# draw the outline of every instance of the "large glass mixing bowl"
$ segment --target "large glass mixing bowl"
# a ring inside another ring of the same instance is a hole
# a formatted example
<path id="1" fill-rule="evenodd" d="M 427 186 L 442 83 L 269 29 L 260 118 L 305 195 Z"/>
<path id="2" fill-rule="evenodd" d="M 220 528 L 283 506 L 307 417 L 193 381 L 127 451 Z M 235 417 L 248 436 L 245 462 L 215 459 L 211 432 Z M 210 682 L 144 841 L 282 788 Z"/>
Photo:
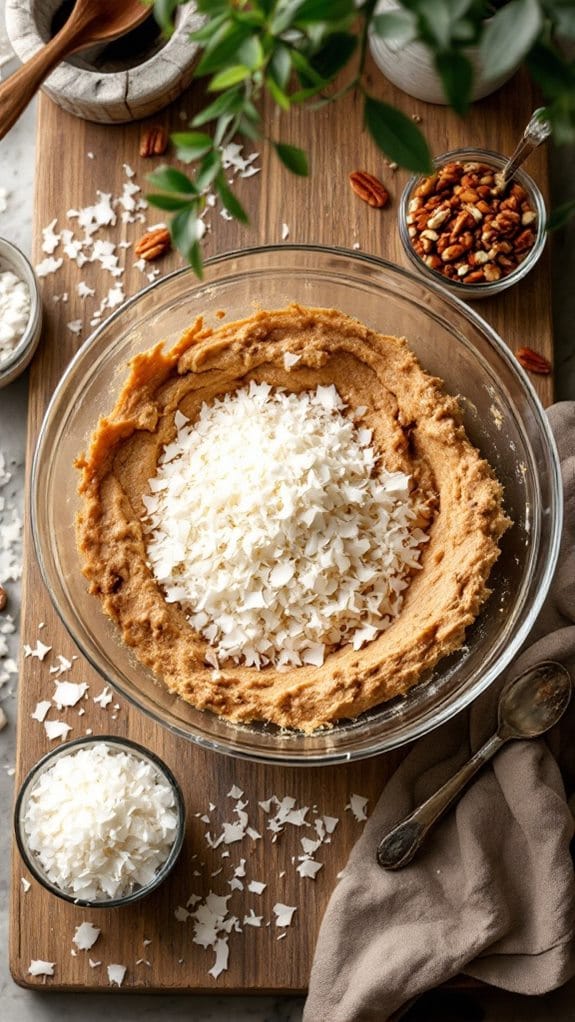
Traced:
<path id="1" fill-rule="evenodd" d="M 161 279 L 122 306 L 82 346 L 59 384 L 44 418 L 32 469 L 31 504 L 33 534 L 43 576 L 58 613 L 79 648 L 105 680 L 158 723 L 206 747 L 256 760 L 296 764 L 333 763 L 364 757 L 393 748 L 429 731 L 466 706 L 502 672 L 526 639 L 547 593 L 557 558 L 562 516 L 559 466 L 554 442 L 543 410 L 528 379 L 501 339 L 476 313 L 437 286 L 378 259 L 347 251 L 309 246 L 282 246 L 256 249 L 219 256 L 208 263 L 201 283 L 188 268 Z M 128 359 L 163 339 L 171 344 L 198 314 L 216 324 L 215 312 L 226 309 L 228 321 L 251 313 L 255 307 L 279 308 L 294 301 L 307 305 L 338 308 L 382 332 L 405 336 L 426 370 L 443 378 L 449 393 L 460 395 L 467 434 L 492 465 L 505 489 L 505 508 L 515 524 L 502 539 L 502 554 L 491 575 L 492 594 L 467 634 L 465 648 L 440 662 L 428 682 L 354 720 L 311 735 L 289 733 L 268 725 L 237 725 L 195 709 L 174 695 L 135 658 L 86 586 L 75 545 L 74 520 L 78 507 L 76 457 L 83 450 L 99 416 L 110 411 L 126 375 Z"/>

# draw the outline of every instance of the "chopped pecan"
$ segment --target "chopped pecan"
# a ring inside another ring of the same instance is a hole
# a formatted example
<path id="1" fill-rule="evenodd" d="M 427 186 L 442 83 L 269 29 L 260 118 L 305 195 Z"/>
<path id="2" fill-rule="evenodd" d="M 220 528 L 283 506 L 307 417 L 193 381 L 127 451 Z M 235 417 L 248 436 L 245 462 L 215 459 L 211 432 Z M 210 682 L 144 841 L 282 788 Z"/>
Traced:
<path id="1" fill-rule="evenodd" d="M 552 369 L 551 364 L 546 357 L 528 347 L 520 347 L 516 353 L 516 356 L 521 365 L 527 370 L 536 374 L 547 375 L 551 373 Z"/>
<path id="2" fill-rule="evenodd" d="M 170 234 L 167 228 L 163 227 L 159 227 L 152 230 L 145 234 L 136 244 L 134 248 L 134 252 L 137 258 L 141 258 L 147 261 L 152 261 L 162 256 L 170 250 L 171 246 L 171 241 Z"/>
<path id="3" fill-rule="evenodd" d="M 168 135 L 166 129 L 160 125 L 156 125 L 146 129 L 141 135 L 139 153 L 141 157 L 146 158 L 163 155 L 166 151 L 168 143 Z"/>
<path id="4" fill-rule="evenodd" d="M 6 591 L 2 585 L 0 585 L 0 611 L 3 611 L 5 609 L 7 602 L 7 595 Z"/>
<path id="5" fill-rule="evenodd" d="M 494 282 L 513 273 L 529 253 L 537 238 L 537 215 L 524 189 L 512 182 L 503 188 L 499 186 L 495 170 L 487 164 L 471 162 L 464 164 L 452 161 L 442 166 L 432 175 L 419 181 L 411 195 L 406 218 L 409 238 L 414 250 L 430 268 L 438 270 L 443 276 L 466 283 Z"/>
<path id="6" fill-rule="evenodd" d="M 381 181 L 376 177 L 365 171 L 355 171 L 349 174 L 349 181 L 352 188 L 356 195 L 373 208 L 382 208 L 387 205 L 389 198 L 389 193 Z"/>

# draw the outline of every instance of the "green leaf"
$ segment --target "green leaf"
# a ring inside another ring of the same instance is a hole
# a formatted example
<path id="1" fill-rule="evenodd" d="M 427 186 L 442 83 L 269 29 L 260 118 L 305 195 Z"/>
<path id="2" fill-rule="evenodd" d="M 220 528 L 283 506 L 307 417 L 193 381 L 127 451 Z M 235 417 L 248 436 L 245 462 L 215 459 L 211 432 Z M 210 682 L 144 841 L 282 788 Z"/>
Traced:
<path id="1" fill-rule="evenodd" d="M 174 15 L 178 5 L 183 0 L 154 0 L 153 9 L 154 17 L 157 23 L 166 35 L 171 35 L 174 28 Z"/>
<path id="2" fill-rule="evenodd" d="M 562 204 L 552 211 L 547 220 L 546 225 L 546 231 L 554 231 L 566 225 L 571 218 L 575 215 L 575 199 Z"/>
<path id="3" fill-rule="evenodd" d="M 314 70 L 325 80 L 333 79 L 340 70 L 347 64 L 355 50 L 358 42 L 357 36 L 343 32 L 337 32 L 330 35 L 320 50 L 311 58 L 310 62 Z"/>
<path id="4" fill-rule="evenodd" d="M 251 75 L 250 69 L 244 65 L 234 65 L 216 74 L 210 81 L 208 87 L 208 91 L 222 91 L 227 89 L 242 82 Z"/>
<path id="5" fill-rule="evenodd" d="M 182 196 L 157 194 L 153 193 L 145 196 L 149 204 L 159 209 L 171 212 L 190 207 L 189 199 Z"/>
<path id="6" fill-rule="evenodd" d="M 419 173 L 427 174 L 432 172 L 433 166 L 430 152 L 425 138 L 411 119 L 394 107 L 367 96 L 365 102 L 364 115 L 367 128 L 377 145 L 390 159 L 407 169 Z"/>
<path id="7" fill-rule="evenodd" d="M 195 180 L 196 188 L 201 192 L 205 191 L 215 178 L 221 167 L 221 154 L 216 150 L 211 150 L 203 159 L 196 175 Z"/>
<path id="8" fill-rule="evenodd" d="M 228 12 L 212 17 L 210 17 L 202 27 L 194 32 L 190 33 L 189 37 L 190 41 L 205 42 L 213 38 L 218 29 L 229 19 Z"/>
<path id="9" fill-rule="evenodd" d="M 177 248 L 188 262 L 192 262 L 192 254 L 195 246 L 199 246 L 199 242 L 204 232 L 204 225 L 197 215 L 197 209 L 188 209 L 176 214 L 172 220 L 170 227 L 172 238 Z"/>
<path id="10" fill-rule="evenodd" d="M 263 49 L 260 40 L 256 35 L 252 35 L 239 46 L 236 55 L 237 62 L 248 67 L 253 71 L 261 67 L 265 60 Z"/>
<path id="11" fill-rule="evenodd" d="M 471 99 L 474 71 L 471 62 L 458 49 L 435 55 L 435 66 L 441 78 L 445 94 L 451 106 L 460 116 L 464 116 L 468 110 Z"/>
<path id="12" fill-rule="evenodd" d="M 192 121 L 192 126 L 200 126 L 227 113 L 234 114 L 238 113 L 243 109 L 244 99 L 242 91 L 238 89 L 234 89 L 225 92 L 218 96 L 216 100 L 203 110 L 198 113 Z"/>
<path id="13" fill-rule="evenodd" d="M 262 136 L 261 132 L 257 126 L 251 121 L 244 117 L 242 117 L 239 122 L 238 129 L 239 133 L 254 141 L 259 141 Z"/>
<path id="14" fill-rule="evenodd" d="M 443 49 L 448 49 L 450 45 L 451 41 L 452 17 L 449 3 L 445 0 L 425 0 L 425 3 L 420 6 L 420 16 L 424 22 L 427 32 L 436 45 Z"/>
<path id="15" fill-rule="evenodd" d="M 356 12 L 354 0 L 304 0 L 298 6 L 294 20 L 294 24 L 303 25 L 312 24 L 318 22 L 337 22 L 354 16 Z"/>
<path id="16" fill-rule="evenodd" d="M 216 178 L 215 182 L 218 193 L 224 206 L 234 218 L 244 223 L 248 223 L 248 217 L 246 212 L 237 198 L 231 191 L 227 185 L 224 174 L 221 171 Z"/>
<path id="17" fill-rule="evenodd" d="M 575 97 L 575 68 L 562 59 L 558 52 L 546 45 L 538 43 L 529 55 L 527 62 L 530 73 L 543 90 L 546 96 L 552 98 L 561 96 L 565 94 Z"/>
<path id="18" fill-rule="evenodd" d="M 480 51 L 484 66 L 485 77 L 494 79 L 512 70 L 525 56 L 531 48 L 541 28 L 542 22 L 540 4 L 535 0 L 511 0 L 511 2 L 500 8 L 494 16 L 487 21 L 480 45 Z"/>
<path id="19" fill-rule="evenodd" d="M 370 27 L 375 35 L 380 38 L 390 40 L 399 48 L 403 47 L 414 40 L 418 34 L 416 18 L 412 12 L 407 10 L 398 10 L 380 14 L 373 17 L 370 23 Z"/>
<path id="20" fill-rule="evenodd" d="M 196 6 L 199 12 L 207 14 L 211 17 L 225 11 L 229 14 L 229 0 L 196 0 Z M 187 0 L 183 0 L 183 2 L 187 2 Z"/>
<path id="21" fill-rule="evenodd" d="M 289 82 L 292 66 L 290 52 L 287 47 L 281 44 L 276 44 L 274 51 L 268 66 L 268 72 L 281 90 L 285 90 Z"/>
<path id="22" fill-rule="evenodd" d="M 300 176 L 308 176 L 308 160 L 305 152 L 299 148 L 294 146 L 281 143 L 273 143 L 275 151 L 283 164 L 294 174 Z"/>
<path id="23" fill-rule="evenodd" d="M 300 51 L 293 49 L 291 53 L 292 62 L 304 87 L 310 87 L 308 86 L 323 88 L 328 84 L 314 68 L 307 58 L 300 52 Z"/>
<path id="24" fill-rule="evenodd" d="M 252 35 L 252 31 L 249 26 L 227 21 L 218 31 L 207 46 L 195 72 L 196 77 L 201 77 L 227 68 L 233 59 L 235 63 L 237 51 L 243 42 Z"/>
<path id="25" fill-rule="evenodd" d="M 191 196 L 197 194 L 197 189 L 190 179 L 182 172 L 173 168 L 164 165 L 148 175 L 147 180 L 155 187 L 165 192 L 172 192 Z"/>
<path id="26" fill-rule="evenodd" d="M 171 140 L 176 146 L 178 158 L 184 162 L 190 163 L 200 158 L 212 149 L 213 143 L 212 139 L 208 134 L 200 132 L 177 132 L 171 135 Z"/>
<path id="27" fill-rule="evenodd" d="M 271 76 L 267 76 L 265 80 L 265 84 L 268 91 L 276 104 L 282 109 L 286 111 L 290 110 L 290 99 L 282 90 Z"/>

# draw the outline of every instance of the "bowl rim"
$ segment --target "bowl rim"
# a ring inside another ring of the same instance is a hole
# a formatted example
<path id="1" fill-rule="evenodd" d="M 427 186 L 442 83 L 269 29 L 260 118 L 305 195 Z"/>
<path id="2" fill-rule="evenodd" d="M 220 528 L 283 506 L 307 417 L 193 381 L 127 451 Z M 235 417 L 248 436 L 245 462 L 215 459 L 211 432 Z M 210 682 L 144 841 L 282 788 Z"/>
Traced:
<path id="1" fill-rule="evenodd" d="M 10 384 L 27 367 L 33 356 L 40 340 L 42 319 L 42 301 L 37 276 L 29 259 L 15 244 L 4 237 L 0 237 L 0 263 L 6 263 L 5 267 L 0 267 L 0 273 L 9 268 L 27 285 L 30 297 L 30 310 L 27 325 L 9 356 L 0 362 L 0 388 Z"/>
<path id="2" fill-rule="evenodd" d="M 171 770 L 158 754 L 131 739 L 117 735 L 86 735 L 63 743 L 47 752 L 30 768 L 20 786 L 15 801 L 13 815 L 13 824 L 16 843 L 24 864 L 37 882 L 47 890 L 63 900 L 80 907 L 108 909 L 134 903 L 145 897 L 159 887 L 173 869 L 182 849 L 186 828 L 186 805 L 180 785 Z M 21 813 L 25 797 L 33 785 L 52 761 L 62 757 L 72 750 L 102 743 L 118 746 L 128 750 L 138 758 L 151 761 L 156 768 L 167 780 L 174 793 L 178 818 L 177 833 L 166 859 L 149 883 L 132 891 L 127 895 L 111 899 L 94 900 L 75 898 L 55 885 L 40 871 L 27 847 L 22 831 L 22 820 Z"/>
<path id="3" fill-rule="evenodd" d="M 244 761 L 291 766 L 327 766 L 369 758 L 402 746 L 436 729 L 469 705 L 505 671 L 529 635 L 549 590 L 559 555 L 563 521 L 563 493 L 558 450 L 545 411 L 527 374 L 494 328 L 469 305 L 435 281 L 425 280 L 425 285 L 466 319 L 474 321 L 520 381 L 537 419 L 550 455 L 551 490 L 555 505 L 550 525 L 551 538 L 546 568 L 526 616 L 513 637 L 485 673 L 471 686 L 446 705 L 439 706 L 432 721 L 427 716 L 411 725 L 407 734 L 372 741 L 366 749 L 306 753 L 304 760 L 295 750 L 283 755 L 273 751 L 247 751 L 230 741 L 200 735 L 174 722 L 160 719 L 154 709 L 144 705 L 125 689 L 122 683 L 111 679 L 85 646 L 75 627 L 65 618 L 50 584 L 50 577 L 42 553 L 42 544 L 33 502 L 38 484 L 40 455 L 47 427 L 60 396 L 78 363 L 106 329 L 146 294 L 179 276 L 195 274 L 191 267 L 185 265 L 154 281 L 129 298 L 95 329 L 74 355 L 60 379 L 47 407 L 38 435 L 32 463 L 28 501 L 34 547 L 43 580 L 57 614 L 80 651 L 100 677 L 140 712 L 175 735 L 204 748 Z M 394 274 L 420 286 L 424 283 L 417 274 L 380 257 L 339 246 L 327 246 L 316 244 L 275 244 L 226 251 L 209 258 L 204 265 L 208 268 L 227 262 L 286 252 L 314 252 L 351 259 Z"/>
<path id="4" fill-rule="evenodd" d="M 547 208 L 544 196 L 537 182 L 521 167 L 515 172 L 514 177 L 531 191 L 538 216 L 536 237 L 535 242 L 528 255 L 512 272 L 496 281 L 486 281 L 473 284 L 466 284 L 462 281 L 446 277 L 427 265 L 414 249 L 407 231 L 407 221 L 408 203 L 414 188 L 421 181 L 431 175 L 419 174 L 412 175 L 405 184 L 399 199 L 397 217 L 400 237 L 406 254 L 412 265 L 431 280 L 444 287 L 457 296 L 477 299 L 495 295 L 520 282 L 535 266 L 541 257 L 547 242 L 546 222 Z M 483 158 L 487 161 L 492 160 L 503 165 L 507 162 L 507 157 L 497 151 L 470 146 L 447 151 L 433 157 L 433 164 L 436 169 L 451 160 L 467 157 Z"/>

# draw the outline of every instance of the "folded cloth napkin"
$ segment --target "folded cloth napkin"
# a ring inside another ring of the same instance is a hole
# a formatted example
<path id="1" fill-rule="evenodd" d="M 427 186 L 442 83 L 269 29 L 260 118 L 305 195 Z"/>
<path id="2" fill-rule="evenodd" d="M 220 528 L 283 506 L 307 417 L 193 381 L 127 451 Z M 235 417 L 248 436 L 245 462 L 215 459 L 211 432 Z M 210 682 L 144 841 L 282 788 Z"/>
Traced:
<path id="1" fill-rule="evenodd" d="M 420 802 L 431 795 L 485 741 L 496 727 L 498 696 L 505 682 L 541 660 L 559 660 L 569 669 L 575 682 L 575 403 L 560 403 L 549 410 L 549 417 L 561 458 L 565 499 L 565 521 L 560 558 L 553 585 L 526 647 L 506 674 L 465 711 L 417 743 L 387 785 L 329 903 L 319 934 L 303 1022 L 383 1022 L 403 1004 L 461 972 L 499 987 L 524 994 L 542 994 L 566 982 L 575 972 L 575 875 L 570 846 L 575 824 L 568 803 L 575 809 L 575 698 L 560 724 L 545 739 L 510 742 L 472 783 L 457 805 L 434 829 L 412 864 L 396 872 L 385 871 L 376 864 L 376 848 L 380 839 Z"/>

